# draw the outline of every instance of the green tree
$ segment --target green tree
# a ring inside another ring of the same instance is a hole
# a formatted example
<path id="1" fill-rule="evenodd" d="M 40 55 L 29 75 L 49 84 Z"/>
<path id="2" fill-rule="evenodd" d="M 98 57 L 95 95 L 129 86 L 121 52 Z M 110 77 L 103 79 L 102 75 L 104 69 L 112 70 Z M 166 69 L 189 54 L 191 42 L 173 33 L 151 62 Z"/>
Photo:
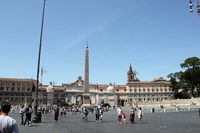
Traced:
<path id="1" fill-rule="evenodd" d="M 187 58 L 181 65 L 182 68 L 185 69 L 185 70 L 182 76 L 182 79 L 185 80 L 186 84 L 191 87 L 190 88 L 190 89 L 192 96 L 199 96 L 200 94 L 199 83 L 200 85 L 200 59 L 196 57 L 190 57 L 192 58 Z"/>
<path id="2" fill-rule="evenodd" d="M 184 61 L 185 62 L 180 64 L 181 68 L 185 69 L 184 70 L 184 71 L 177 72 L 169 74 L 168 77 L 169 79 L 170 77 L 171 86 L 173 90 L 175 99 L 176 98 L 189 98 L 192 96 L 200 96 L 200 59 L 196 57 L 191 57 L 189 58 L 188 58 Z"/>
<path id="3" fill-rule="evenodd" d="M 180 84 L 179 83 L 181 79 L 181 76 L 182 72 L 181 71 L 179 72 L 171 73 L 166 77 L 170 78 L 171 86 L 172 89 L 174 93 L 178 93 L 178 92 L 180 88 Z"/>
<path id="4" fill-rule="evenodd" d="M 183 99 L 187 98 L 191 98 L 191 97 L 188 90 L 189 87 L 186 85 L 186 82 L 183 78 L 184 73 L 181 71 L 179 72 L 177 72 L 169 74 L 167 77 L 170 78 L 171 86 L 174 94 L 174 98 L 181 98 L 179 99 L 185 98 Z"/>
<path id="5" fill-rule="evenodd" d="M 191 58 L 187 58 L 184 62 L 185 63 L 181 63 L 181 68 L 192 69 L 199 68 L 200 66 L 200 59 L 197 57 L 189 57 Z"/>

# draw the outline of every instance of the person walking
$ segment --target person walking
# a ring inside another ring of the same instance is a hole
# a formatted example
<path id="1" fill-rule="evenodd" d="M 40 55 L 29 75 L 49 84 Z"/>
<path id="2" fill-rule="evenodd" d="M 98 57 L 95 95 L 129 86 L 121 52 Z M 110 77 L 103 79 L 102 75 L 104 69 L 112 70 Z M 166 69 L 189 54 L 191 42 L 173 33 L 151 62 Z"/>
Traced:
<path id="1" fill-rule="evenodd" d="M 22 105 L 20 111 L 19 112 L 21 116 L 21 125 L 25 124 L 24 123 L 24 111 L 25 113 L 24 109 L 24 105 Z"/>
<path id="2" fill-rule="evenodd" d="M 10 111 L 11 107 L 10 103 L 5 101 L 6 102 L 2 102 L 0 105 L 0 133 L 19 133 L 19 130 L 16 120 L 8 116 L 8 114 Z"/>
<path id="3" fill-rule="evenodd" d="M 87 122 L 87 121 L 89 110 L 87 107 L 83 107 L 82 110 L 82 120 L 86 122 Z"/>
<path id="4" fill-rule="evenodd" d="M 95 110 L 95 114 L 96 122 L 100 121 L 99 120 L 100 112 L 100 110 L 97 106 Z"/>
<path id="5" fill-rule="evenodd" d="M 32 108 L 31 105 L 27 105 L 29 106 L 25 109 L 25 114 L 26 116 L 24 124 L 24 126 L 31 126 L 32 121 L 31 123 Z"/>
<path id="6" fill-rule="evenodd" d="M 130 111 L 130 121 L 133 125 L 134 122 L 135 116 L 135 108 L 132 107 Z"/>
<path id="7" fill-rule="evenodd" d="M 139 122 L 140 124 L 143 117 L 143 112 L 141 108 L 141 106 L 138 110 L 138 116 Z"/>
<path id="8" fill-rule="evenodd" d="M 99 111 L 99 118 L 100 122 L 103 122 L 103 108 L 100 108 Z"/>
<path id="9" fill-rule="evenodd" d="M 121 125 L 121 111 L 122 111 L 120 107 L 119 106 L 117 110 L 118 117 L 118 121 Z"/>
<path id="10" fill-rule="evenodd" d="M 59 111 L 59 107 L 56 106 L 54 109 L 54 120 L 57 121 L 58 121 Z"/>
<path id="11" fill-rule="evenodd" d="M 122 121 L 124 125 L 126 122 L 126 116 L 124 111 L 121 111 L 121 123 Z"/>

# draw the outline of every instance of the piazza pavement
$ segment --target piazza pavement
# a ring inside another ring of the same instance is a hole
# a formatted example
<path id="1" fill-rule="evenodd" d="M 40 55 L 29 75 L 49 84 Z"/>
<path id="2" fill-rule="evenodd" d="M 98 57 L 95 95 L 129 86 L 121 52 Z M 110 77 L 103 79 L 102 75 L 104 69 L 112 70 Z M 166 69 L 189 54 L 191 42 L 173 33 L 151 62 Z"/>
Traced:
<path id="1" fill-rule="evenodd" d="M 182 106 L 179 111 L 174 110 L 173 107 L 165 107 L 165 111 L 159 107 L 155 107 L 155 113 L 151 113 L 151 107 L 143 107 L 144 111 L 144 117 L 141 124 L 139 124 L 137 118 L 135 123 L 132 125 L 128 119 L 128 112 L 129 108 L 122 108 L 126 113 L 127 118 L 126 125 L 117 123 L 117 115 L 116 110 L 112 109 L 104 113 L 103 122 L 95 122 L 95 114 L 90 113 L 87 122 L 82 121 L 81 114 L 78 113 L 75 115 L 70 112 L 67 113 L 66 117 L 59 116 L 59 120 L 57 121 L 54 120 L 54 115 L 49 113 L 50 114 L 42 115 L 42 123 L 33 123 L 31 127 L 26 127 L 19 124 L 20 133 L 137 133 L 135 132 L 142 133 L 200 133 L 200 123 L 199 110 L 199 106 L 189 106 L 190 108 L 186 106 Z M 20 115 L 15 110 L 15 113 L 10 113 L 9 115 L 14 118 L 20 123 Z"/>

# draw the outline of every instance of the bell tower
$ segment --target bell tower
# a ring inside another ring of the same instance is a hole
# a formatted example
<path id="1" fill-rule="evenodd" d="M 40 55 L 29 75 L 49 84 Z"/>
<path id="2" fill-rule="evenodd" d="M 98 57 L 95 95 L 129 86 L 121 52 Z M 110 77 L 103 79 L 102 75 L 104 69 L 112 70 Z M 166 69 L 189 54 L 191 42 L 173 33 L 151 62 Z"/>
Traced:
<path id="1" fill-rule="evenodd" d="M 128 79 L 128 83 L 131 82 L 139 82 L 139 80 L 136 76 L 136 74 L 137 73 L 133 72 L 131 64 L 130 65 L 129 69 L 127 73 Z"/>

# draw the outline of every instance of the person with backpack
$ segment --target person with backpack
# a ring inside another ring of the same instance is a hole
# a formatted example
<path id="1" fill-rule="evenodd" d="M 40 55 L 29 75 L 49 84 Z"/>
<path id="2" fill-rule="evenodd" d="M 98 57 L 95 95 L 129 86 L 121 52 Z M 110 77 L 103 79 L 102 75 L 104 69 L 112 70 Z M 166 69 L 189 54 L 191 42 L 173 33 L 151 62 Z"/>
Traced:
<path id="1" fill-rule="evenodd" d="M 100 110 L 97 106 L 95 110 L 95 114 L 96 122 L 100 121 L 99 120 L 100 114 Z"/>

